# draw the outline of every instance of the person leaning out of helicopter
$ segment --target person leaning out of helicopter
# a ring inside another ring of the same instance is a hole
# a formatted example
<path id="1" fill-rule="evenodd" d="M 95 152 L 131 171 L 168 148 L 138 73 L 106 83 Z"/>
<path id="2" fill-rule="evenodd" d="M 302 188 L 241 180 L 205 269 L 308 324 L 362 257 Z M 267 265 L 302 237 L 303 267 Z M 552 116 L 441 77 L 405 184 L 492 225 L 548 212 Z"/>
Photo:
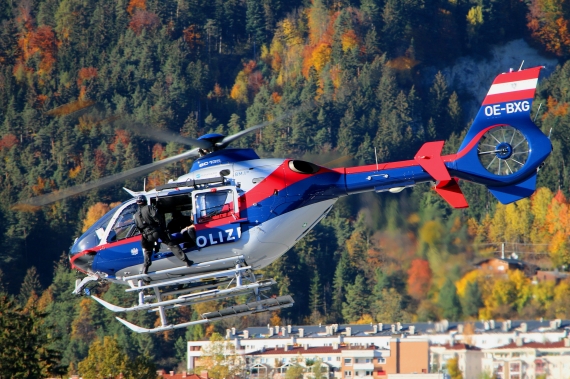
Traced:
<path id="1" fill-rule="evenodd" d="M 184 215 L 181 211 L 176 210 L 172 212 L 172 218 L 167 227 L 168 233 L 172 234 L 175 233 L 179 233 L 185 237 L 185 240 L 191 242 L 195 247 L 196 243 L 196 233 L 195 228 L 193 224 L 193 213 L 189 216 Z"/>
<path id="2" fill-rule="evenodd" d="M 135 214 L 135 223 L 141 234 L 141 245 L 143 250 L 144 256 L 143 274 L 147 274 L 149 268 L 152 263 L 151 258 L 155 242 L 158 242 L 159 239 L 168 246 L 173 253 L 181 260 L 186 263 L 186 267 L 190 267 L 194 262 L 188 259 L 180 247 L 171 240 L 164 226 L 163 218 L 158 209 L 152 204 L 147 204 L 147 198 L 143 195 L 138 195 L 136 199 L 138 210 Z"/>

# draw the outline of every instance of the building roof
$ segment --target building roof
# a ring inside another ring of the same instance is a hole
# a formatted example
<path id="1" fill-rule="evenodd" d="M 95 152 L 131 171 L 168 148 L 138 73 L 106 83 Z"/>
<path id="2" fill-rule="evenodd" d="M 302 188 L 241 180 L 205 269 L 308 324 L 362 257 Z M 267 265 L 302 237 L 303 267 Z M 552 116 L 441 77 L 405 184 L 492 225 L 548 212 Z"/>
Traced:
<path id="1" fill-rule="evenodd" d="M 521 268 L 528 265 L 526 262 L 517 259 L 509 258 L 504 258 L 492 257 L 490 258 L 486 258 L 476 263 L 473 265 L 478 266 L 486 262 L 493 260 L 498 260 L 506 263 L 510 265 L 513 265 L 521 267 Z"/>
<path id="2" fill-rule="evenodd" d="M 281 348 L 267 349 L 250 353 L 246 355 L 273 355 L 277 354 L 280 355 L 315 354 L 340 354 L 344 350 L 375 350 L 378 348 L 373 345 L 366 347 L 355 347 L 340 345 L 336 349 L 332 346 L 307 347 L 295 346 L 287 348 Z"/>
<path id="3" fill-rule="evenodd" d="M 516 342 L 512 342 L 506 345 L 501 346 L 494 349 L 542 349 L 563 348 L 570 349 L 570 347 L 565 345 L 565 340 L 554 342 L 533 342 L 523 343 L 519 346 Z"/>
<path id="4" fill-rule="evenodd" d="M 467 322 L 448 322 L 445 320 L 440 322 L 432 322 L 401 324 L 400 330 L 396 330 L 392 333 L 391 325 L 385 323 L 381 331 L 378 328 L 375 333 L 373 326 L 369 324 L 361 325 L 340 324 L 333 328 L 329 325 L 307 325 L 291 326 L 291 332 L 284 335 L 278 334 L 269 335 L 269 327 L 275 326 L 251 327 L 244 329 L 248 331 L 248 339 L 254 339 L 263 338 L 289 340 L 294 336 L 299 339 L 299 329 L 303 329 L 304 337 L 311 338 L 329 338 L 342 335 L 347 339 L 347 327 L 351 330 L 351 337 L 378 336 L 384 336 L 388 337 L 399 336 L 403 334 L 410 335 L 412 331 L 410 327 L 414 326 L 413 335 L 420 335 L 447 334 L 454 331 L 459 333 L 458 326 L 467 324 Z M 523 323 L 526 324 L 526 331 L 530 333 L 535 332 L 543 332 L 559 330 L 570 329 L 570 320 L 558 320 L 559 324 L 553 327 L 552 322 L 548 320 L 541 321 L 537 320 L 511 320 L 509 329 L 504 331 L 505 321 L 483 322 L 479 321 L 474 323 L 474 328 L 475 334 L 490 333 L 502 333 L 518 329 L 522 329 Z M 236 331 L 236 336 L 243 338 L 243 331 Z M 289 327 L 285 327 L 285 331 Z"/>

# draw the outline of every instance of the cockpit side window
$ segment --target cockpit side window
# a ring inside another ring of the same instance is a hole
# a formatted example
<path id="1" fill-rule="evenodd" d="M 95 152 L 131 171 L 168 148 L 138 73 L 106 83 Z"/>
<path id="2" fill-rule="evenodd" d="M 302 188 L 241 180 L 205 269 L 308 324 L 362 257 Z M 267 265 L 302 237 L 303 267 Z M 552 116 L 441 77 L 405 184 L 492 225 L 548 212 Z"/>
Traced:
<path id="1" fill-rule="evenodd" d="M 108 242 L 113 242 L 121 240 L 139 234 L 139 232 L 135 225 L 134 219 L 134 215 L 138 208 L 136 202 L 126 207 L 121 213 L 115 222 L 109 235 Z"/>
<path id="2" fill-rule="evenodd" d="M 201 193 L 196 195 L 196 214 L 198 217 L 198 223 L 203 223 L 218 219 L 232 216 L 236 217 L 234 210 L 235 198 L 233 190 L 219 190 L 218 191 Z"/>

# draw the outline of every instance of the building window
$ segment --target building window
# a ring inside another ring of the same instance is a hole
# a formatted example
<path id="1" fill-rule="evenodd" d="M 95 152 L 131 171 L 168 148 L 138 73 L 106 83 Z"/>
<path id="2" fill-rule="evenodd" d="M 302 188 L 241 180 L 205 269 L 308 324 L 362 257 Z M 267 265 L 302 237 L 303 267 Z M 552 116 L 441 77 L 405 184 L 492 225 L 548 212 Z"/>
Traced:
<path id="1" fill-rule="evenodd" d="M 378 358 L 378 363 L 380 364 L 384 364 L 385 362 L 385 358 L 381 357 Z"/>
<path id="2" fill-rule="evenodd" d="M 352 359 L 350 358 L 345 358 L 344 361 L 344 365 L 347 366 L 352 366 Z"/>
<path id="3" fill-rule="evenodd" d="M 374 373 L 371 371 L 366 371 L 365 374 L 366 376 L 370 376 Z"/>
<path id="4" fill-rule="evenodd" d="M 510 372 L 513 373 L 520 373 L 520 364 L 519 362 L 515 362 L 510 364 Z"/>
<path id="5" fill-rule="evenodd" d="M 352 377 L 352 371 L 345 371 L 344 374 L 345 377 Z"/>
<path id="6" fill-rule="evenodd" d="M 336 357 L 336 361 L 339 362 L 341 361 L 341 357 Z"/>

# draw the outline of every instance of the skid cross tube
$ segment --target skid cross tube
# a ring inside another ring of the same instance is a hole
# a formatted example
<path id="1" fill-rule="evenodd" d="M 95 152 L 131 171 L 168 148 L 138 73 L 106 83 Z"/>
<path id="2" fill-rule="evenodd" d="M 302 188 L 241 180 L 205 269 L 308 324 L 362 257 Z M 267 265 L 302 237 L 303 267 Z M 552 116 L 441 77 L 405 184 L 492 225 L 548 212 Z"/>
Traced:
<path id="1" fill-rule="evenodd" d="M 125 290 L 126 292 L 130 292 L 153 288 L 158 287 L 181 284 L 191 282 L 198 281 L 204 279 L 230 276 L 239 272 L 250 270 L 252 266 L 245 266 L 237 269 L 233 269 L 221 271 L 194 276 L 177 279 L 168 281 L 161 282 L 156 284 L 152 284 L 146 285 L 130 288 Z"/>

